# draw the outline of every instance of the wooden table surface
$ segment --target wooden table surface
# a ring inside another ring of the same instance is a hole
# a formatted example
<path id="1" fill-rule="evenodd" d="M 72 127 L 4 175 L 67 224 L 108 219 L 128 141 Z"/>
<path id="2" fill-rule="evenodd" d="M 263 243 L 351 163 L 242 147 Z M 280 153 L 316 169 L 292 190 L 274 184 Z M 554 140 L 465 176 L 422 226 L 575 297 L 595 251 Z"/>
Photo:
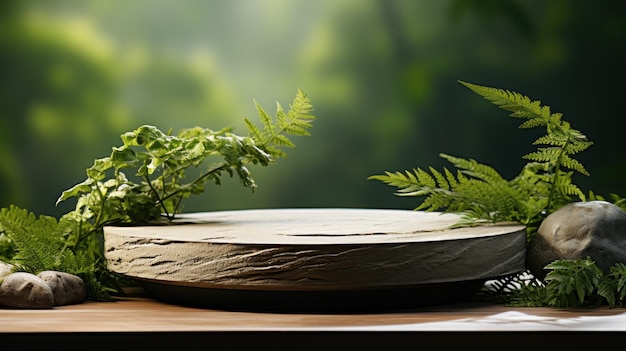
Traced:
<path id="1" fill-rule="evenodd" d="M 0 309 L 0 342 L 6 343 L 39 340 L 51 342 L 64 340 L 94 342 L 98 340 L 125 340 L 126 345 L 138 340 L 128 337 L 141 337 L 141 345 L 145 345 L 146 339 L 162 346 L 165 341 L 174 342 L 176 336 L 184 335 L 185 340 L 202 337 L 210 338 L 212 342 L 237 340 L 238 345 L 246 341 L 256 346 L 260 337 L 273 336 L 284 341 L 297 336 L 298 340 L 321 333 L 334 337 L 343 336 L 357 338 L 363 342 L 368 336 L 393 335 L 393 341 L 401 342 L 399 336 L 419 336 L 421 341 L 426 336 L 436 336 L 451 342 L 445 335 L 454 334 L 458 343 L 458 336 L 478 336 L 487 335 L 491 338 L 513 332 L 517 335 L 521 332 L 556 332 L 560 335 L 564 332 L 618 332 L 621 336 L 626 330 L 626 309 L 605 307 L 572 309 L 536 308 L 516 308 L 478 302 L 466 302 L 373 313 L 292 313 L 275 313 L 248 311 L 232 311 L 197 308 L 171 304 L 153 299 L 140 289 L 132 289 L 126 297 L 118 297 L 112 302 L 100 302 L 88 301 L 75 305 L 61 306 L 45 310 Z"/>
<path id="2" fill-rule="evenodd" d="M 152 332 L 189 331 L 512 331 L 571 331 L 626 331 L 626 309 L 604 307 L 569 309 L 523 307 L 507 307 L 502 305 L 477 302 L 464 302 L 447 305 L 436 305 L 384 312 L 346 313 L 331 314 L 240 311 L 217 310 L 170 304 L 153 299 L 139 289 L 131 291 L 126 297 L 116 297 L 114 302 L 101 302 L 87 301 L 80 304 L 55 307 L 51 309 L 0 309 L 0 333 L 47 332 Z"/>

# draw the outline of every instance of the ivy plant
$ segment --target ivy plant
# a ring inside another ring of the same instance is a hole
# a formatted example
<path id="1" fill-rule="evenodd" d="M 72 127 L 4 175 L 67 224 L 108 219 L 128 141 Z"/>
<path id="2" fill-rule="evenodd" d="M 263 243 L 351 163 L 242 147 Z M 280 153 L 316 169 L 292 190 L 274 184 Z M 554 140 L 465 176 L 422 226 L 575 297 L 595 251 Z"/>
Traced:
<path id="1" fill-rule="evenodd" d="M 315 118 L 312 114 L 313 106 L 305 93 L 299 89 L 287 111 L 277 102 L 275 118 L 271 116 L 255 101 L 255 105 L 261 122 L 260 127 L 247 118 L 243 118 L 249 134 L 242 136 L 233 133 L 232 128 L 217 130 L 200 127 L 184 129 L 174 135 L 171 131 L 164 132 L 151 125 L 144 125 L 121 135 L 122 145 L 113 148 L 110 155 L 96 160 L 86 171 L 87 178 L 61 194 L 56 204 L 74 198 L 76 202 L 75 209 L 65 214 L 58 220 L 49 216 L 38 217 L 26 210 L 11 206 L 0 211 L 0 258 L 15 265 L 16 269 L 36 273 L 43 270 L 57 270 L 80 275 L 88 286 L 88 298 L 106 300 L 112 292 L 120 292 L 124 283 L 122 278 L 106 270 L 101 245 L 103 238 L 103 227 L 107 225 L 145 225 L 171 222 L 183 209 L 183 199 L 204 193 L 207 182 L 220 185 L 223 176 L 238 177 L 244 187 L 256 191 L 257 185 L 248 166 L 253 165 L 267 166 L 288 155 L 284 149 L 295 147 L 291 136 L 307 136 Z M 201 170 L 195 177 L 187 178 L 193 169 Z"/>
<path id="2" fill-rule="evenodd" d="M 562 113 L 552 113 L 549 107 L 516 92 L 459 81 L 463 85 L 500 108 L 510 112 L 510 117 L 521 119 L 520 129 L 544 127 L 547 133 L 533 142 L 538 148 L 522 157 L 528 161 L 517 177 L 506 179 L 492 167 L 474 160 L 445 154 L 439 154 L 455 167 L 455 172 L 447 168 L 440 170 L 430 167 L 372 175 L 367 179 L 380 181 L 397 188 L 396 195 L 418 197 L 422 200 L 414 210 L 451 212 L 460 214 L 460 220 L 454 227 L 480 225 L 484 223 L 515 222 L 525 225 L 527 232 L 527 243 L 531 241 L 538 227 L 547 216 L 572 201 L 609 200 L 626 210 L 626 200 L 614 193 L 607 199 L 590 191 L 587 196 L 572 180 L 575 173 L 588 176 L 588 170 L 574 157 L 594 144 L 586 136 L 562 119 Z M 610 275 L 602 275 L 594 262 L 558 260 L 545 268 L 551 271 L 545 278 L 546 282 L 531 278 L 531 283 L 527 280 L 528 272 L 501 279 L 488 287 L 489 296 L 520 304 L 531 305 L 572 306 L 587 302 L 589 297 L 594 295 L 610 306 L 624 303 L 624 265 L 616 265 Z M 570 269 L 582 266 L 580 270 Z"/>

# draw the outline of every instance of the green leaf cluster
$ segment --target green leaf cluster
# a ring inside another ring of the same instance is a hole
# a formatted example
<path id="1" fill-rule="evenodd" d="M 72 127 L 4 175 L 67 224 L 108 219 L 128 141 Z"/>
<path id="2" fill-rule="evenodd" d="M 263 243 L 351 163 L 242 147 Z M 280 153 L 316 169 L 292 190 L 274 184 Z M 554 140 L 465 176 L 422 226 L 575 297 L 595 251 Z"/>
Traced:
<path id="1" fill-rule="evenodd" d="M 11 251 L 6 254 L 2 260 L 13 264 L 13 271 L 20 271 L 35 274 L 48 270 L 60 271 L 76 275 L 82 278 L 92 298 L 100 300 L 106 300 L 113 293 L 120 291 L 122 279 L 111 275 L 104 271 L 100 263 L 98 254 L 99 244 L 94 238 L 90 238 L 89 249 L 73 250 L 68 247 L 68 241 L 73 225 L 69 222 L 64 220 L 58 221 L 54 217 L 42 215 L 38 217 L 33 213 L 12 205 L 7 208 L 0 209 L 0 232 L 11 244 Z"/>
<path id="2" fill-rule="evenodd" d="M 86 171 L 87 179 L 60 194 L 57 203 L 76 197 L 76 208 L 62 216 L 59 221 L 51 217 L 43 216 L 37 218 L 27 211 L 13 207 L 0 211 L 0 253 L 7 261 L 19 264 L 20 269 L 33 272 L 51 269 L 82 275 L 88 284 L 89 297 L 101 300 L 112 291 L 118 291 L 123 280 L 107 271 L 102 250 L 103 227 L 107 225 L 120 225 L 155 224 L 172 220 L 183 210 L 182 201 L 190 196 L 204 193 L 206 184 L 210 182 L 219 185 L 223 176 L 238 176 L 243 186 L 255 191 L 257 186 L 248 166 L 255 165 L 267 166 L 286 156 L 285 148 L 294 148 L 291 136 L 307 136 L 315 118 L 312 114 L 313 106 L 305 93 L 299 89 L 287 112 L 277 103 L 276 117 L 272 118 L 259 104 L 255 103 L 261 122 L 260 127 L 245 118 L 248 134 L 240 137 L 229 128 L 216 131 L 198 126 L 182 130 L 175 135 L 170 130 L 166 133 L 151 125 L 145 125 L 121 135 L 122 145 L 113 148 L 109 156 L 97 159 Z M 188 179 L 191 169 L 199 169 L 200 173 Z"/>
<path id="3" fill-rule="evenodd" d="M 474 225 L 486 222 L 493 223 L 511 221 L 526 225 L 528 229 L 528 239 L 530 240 L 540 222 L 548 215 L 574 199 L 585 201 L 587 198 L 581 189 L 571 181 L 575 172 L 584 175 L 590 175 L 582 164 L 575 159 L 575 155 L 593 145 L 581 132 L 571 127 L 569 123 L 563 120 L 561 113 L 552 113 L 549 107 L 541 105 L 541 101 L 533 101 L 524 95 L 506 90 L 482 86 L 460 81 L 460 83 L 499 107 L 511 112 L 510 117 L 524 120 L 518 127 L 523 129 L 543 127 L 547 133 L 535 140 L 533 145 L 538 145 L 537 150 L 523 156 L 528 162 L 517 176 L 511 179 L 506 179 L 496 170 L 488 165 L 480 163 L 473 159 L 467 159 L 444 154 L 439 155 L 456 167 L 455 171 L 445 168 L 441 171 L 432 167 L 393 172 L 387 171 L 382 174 L 369 176 L 368 179 L 381 181 L 397 188 L 396 195 L 421 197 L 422 201 L 415 210 L 454 212 L 462 214 L 462 219 L 457 225 Z M 620 198 L 616 195 L 611 194 L 617 202 Z"/>
<path id="4" fill-rule="evenodd" d="M 19 270 L 33 273 L 37 273 L 48 268 L 57 268 L 65 270 L 68 265 L 68 256 L 69 252 L 63 252 L 64 243 L 63 239 L 66 233 L 63 227 L 59 225 L 56 218 L 45 216 L 36 217 L 34 214 L 12 205 L 8 208 L 0 209 L 0 229 L 12 242 L 20 250 L 16 250 L 11 256 L 12 261 L 19 267 Z"/>
<path id="5" fill-rule="evenodd" d="M 492 167 L 472 159 L 467 159 L 444 154 L 439 155 L 455 167 L 455 172 L 446 167 L 441 171 L 432 167 L 392 172 L 369 176 L 368 180 L 377 180 L 397 188 L 395 195 L 420 197 L 421 201 L 414 210 L 451 212 L 459 213 L 461 220 L 452 227 L 479 225 L 485 223 L 517 222 L 526 226 L 528 243 L 532 239 L 542 221 L 552 212 L 573 201 L 602 200 L 611 201 L 626 211 L 626 199 L 612 193 L 607 199 L 590 191 L 588 197 L 571 181 L 574 173 L 589 175 L 586 169 L 574 156 L 594 144 L 562 118 L 562 113 L 552 113 L 549 107 L 516 92 L 458 81 L 463 85 L 500 108 L 511 112 L 510 117 L 523 120 L 518 128 L 525 129 L 543 127 L 547 133 L 534 140 L 537 150 L 522 156 L 528 161 L 519 174 L 511 179 L 506 179 Z M 571 261 L 563 260 L 551 264 L 544 268 L 554 270 L 545 277 L 547 285 L 525 272 L 490 282 L 491 300 L 510 300 L 513 295 L 517 304 L 529 306 L 572 306 L 588 302 L 589 297 L 596 296 L 610 306 L 624 303 L 624 265 L 617 265 L 607 276 L 590 261 Z"/>
<path id="6" fill-rule="evenodd" d="M 491 282 L 481 290 L 484 299 L 519 307 L 543 307 L 572 308 L 584 306 L 595 306 L 606 305 L 611 308 L 626 306 L 626 265 L 622 263 L 615 263 L 606 274 L 589 257 L 585 259 L 567 260 L 556 260 L 544 267 L 549 271 L 543 282 L 529 275 L 513 275 Z"/>

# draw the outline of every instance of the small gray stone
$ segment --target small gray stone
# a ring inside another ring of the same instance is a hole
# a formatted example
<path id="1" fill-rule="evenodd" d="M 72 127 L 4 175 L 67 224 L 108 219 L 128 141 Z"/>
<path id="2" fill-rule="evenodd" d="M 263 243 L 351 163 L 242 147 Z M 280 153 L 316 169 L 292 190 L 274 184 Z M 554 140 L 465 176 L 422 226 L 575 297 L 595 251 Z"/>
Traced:
<path id="1" fill-rule="evenodd" d="M 23 272 L 15 272 L 5 277 L 0 286 L 0 305 L 16 308 L 42 309 L 54 307 L 54 298 L 53 291 L 46 282 L 34 274 Z"/>
<path id="2" fill-rule="evenodd" d="M 42 271 L 37 276 L 46 282 L 52 290 L 54 295 L 54 305 L 57 306 L 75 304 L 84 302 L 86 298 L 86 287 L 84 281 L 79 277 L 75 275 L 63 272 L 53 271 Z"/>
<path id="3" fill-rule="evenodd" d="M 589 201 L 572 203 L 562 207 L 545 218 L 538 229 L 536 234 L 530 242 L 527 249 L 527 267 L 534 276 L 543 280 L 548 272 L 544 267 L 555 260 L 562 259 L 583 259 L 590 257 L 600 269 L 607 273 L 610 267 L 617 263 L 626 263 L 626 212 L 616 205 L 605 201 Z"/>

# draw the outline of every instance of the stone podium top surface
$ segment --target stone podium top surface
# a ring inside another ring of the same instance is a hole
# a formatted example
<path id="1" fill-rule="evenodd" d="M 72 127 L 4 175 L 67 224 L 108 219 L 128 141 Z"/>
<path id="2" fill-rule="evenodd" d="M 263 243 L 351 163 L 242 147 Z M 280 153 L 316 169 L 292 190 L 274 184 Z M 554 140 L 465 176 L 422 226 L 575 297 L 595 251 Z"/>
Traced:
<path id="1" fill-rule="evenodd" d="M 521 231 L 525 228 L 518 224 L 503 224 L 458 228 L 450 228 L 460 220 L 460 215 L 449 213 L 416 211 L 408 210 L 337 208 L 295 208 L 291 209 L 261 209 L 222 211 L 180 214 L 172 225 L 128 227 L 108 227 L 104 230 L 110 234 L 121 234 L 126 236 L 152 238 L 161 238 L 165 235 L 168 239 L 184 241 L 243 244 L 279 244 L 283 245 L 326 244 L 362 244 L 437 241 L 464 239 L 491 236 Z"/>

